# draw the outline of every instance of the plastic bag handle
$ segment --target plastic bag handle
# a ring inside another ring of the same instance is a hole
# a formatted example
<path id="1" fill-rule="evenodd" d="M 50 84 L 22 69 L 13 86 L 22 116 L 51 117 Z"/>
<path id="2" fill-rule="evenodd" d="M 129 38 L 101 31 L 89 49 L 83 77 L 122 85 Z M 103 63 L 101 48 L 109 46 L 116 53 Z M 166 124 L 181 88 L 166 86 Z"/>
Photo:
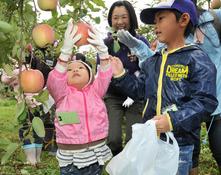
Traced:
<path id="1" fill-rule="evenodd" d="M 165 133 L 166 135 L 166 143 L 169 143 L 169 139 L 171 139 L 173 143 L 172 142 L 173 146 L 175 142 L 176 144 L 176 140 L 172 132 L 167 132 Z"/>

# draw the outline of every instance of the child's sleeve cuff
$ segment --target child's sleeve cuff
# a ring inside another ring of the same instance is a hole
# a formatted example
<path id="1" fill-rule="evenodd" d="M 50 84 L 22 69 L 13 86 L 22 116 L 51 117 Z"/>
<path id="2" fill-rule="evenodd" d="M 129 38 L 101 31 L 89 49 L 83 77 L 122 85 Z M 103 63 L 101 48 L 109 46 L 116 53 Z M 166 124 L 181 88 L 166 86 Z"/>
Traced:
<path id="1" fill-rule="evenodd" d="M 116 78 L 119 78 L 123 76 L 126 72 L 124 68 L 123 70 L 124 71 L 120 74 L 112 77 Z"/>

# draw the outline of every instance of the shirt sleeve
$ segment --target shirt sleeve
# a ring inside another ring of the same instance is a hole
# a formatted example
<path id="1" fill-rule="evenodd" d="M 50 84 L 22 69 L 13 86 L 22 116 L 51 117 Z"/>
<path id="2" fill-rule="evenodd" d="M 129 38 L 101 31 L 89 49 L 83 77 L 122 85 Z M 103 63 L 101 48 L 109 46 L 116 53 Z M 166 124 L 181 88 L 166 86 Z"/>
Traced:
<path id="1" fill-rule="evenodd" d="M 54 70 L 52 70 L 49 74 L 47 82 L 47 88 L 52 97 L 54 98 L 55 102 L 59 101 L 62 97 L 66 95 L 67 91 L 67 79 L 66 68 L 61 66 L 58 62 Z"/>
<path id="2" fill-rule="evenodd" d="M 104 69 L 99 68 L 101 67 L 98 68 L 98 72 L 92 85 L 92 87 L 100 97 L 103 97 L 106 93 L 108 88 L 111 81 L 112 76 L 113 74 L 111 66 L 108 67 Z"/>
<path id="3" fill-rule="evenodd" d="M 156 53 L 150 49 L 144 42 L 140 40 L 139 45 L 135 46 L 137 47 L 130 48 L 131 52 L 138 57 L 139 61 L 139 67 L 141 67 L 142 63 L 147 59 L 151 57 Z"/>

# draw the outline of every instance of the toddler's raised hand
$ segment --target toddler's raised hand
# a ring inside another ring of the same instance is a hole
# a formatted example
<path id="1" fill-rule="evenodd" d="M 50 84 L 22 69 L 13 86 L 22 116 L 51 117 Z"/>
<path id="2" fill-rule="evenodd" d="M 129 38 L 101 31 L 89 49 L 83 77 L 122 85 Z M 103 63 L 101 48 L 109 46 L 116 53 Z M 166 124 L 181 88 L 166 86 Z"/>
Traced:
<path id="1" fill-rule="evenodd" d="M 76 35 L 78 29 L 76 25 L 73 24 L 73 20 L 72 18 L 68 21 L 68 25 L 66 30 L 65 33 L 64 39 L 64 43 L 61 49 L 61 53 L 59 57 L 62 61 L 68 61 L 71 56 L 73 47 L 74 47 L 75 43 L 79 40 L 80 40 L 81 36 L 81 34 L 78 34 Z"/>
<path id="2" fill-rule="evenodd" d="M 101 60 L 104 59 L 108 58 L 109 57 L 108 50 L 107 46 L 105 45 L 103 40 L 101 36 L 99 31 L 92 27 L 90 28 L 92 29 L 88 30 L 89 37 L 91 37 L 87 39 L 89 43 L 93 45 L 97 51 L 99 56 Z"/>

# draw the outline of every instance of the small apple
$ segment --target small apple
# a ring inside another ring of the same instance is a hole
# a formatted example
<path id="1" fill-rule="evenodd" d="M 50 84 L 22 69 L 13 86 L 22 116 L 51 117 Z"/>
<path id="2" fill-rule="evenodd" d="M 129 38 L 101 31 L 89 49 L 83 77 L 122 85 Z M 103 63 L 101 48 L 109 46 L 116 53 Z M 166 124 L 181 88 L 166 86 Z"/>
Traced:
<path id="1" fill-rule="evenodd" d="M 38 0 L 37 2 L 40 9 L 46 11 L 50 11 L 55 10 L 57 6 L 58 0 Z"/>
<path id="2" fill-rule="evenodd" d="M 76 34 L 77 36 L 77 34 L 81 34 L 82 36 L 81 38 L 75 45 L 79 47 L 80 46 L 89 44 L 87 40 L 88 36 L 89 38 L 88 31 L 90 29 L 90 25 L 89 25 L 86 23 L 82 22 L 78 22 L 77 24 L 78 28 L 78 30 Z"/>
<path id="3" fill-rule="evenodd" d="M 26 93 L 36 93 L 43 89 L 44 85 L 44 77 L 41 71 L 32 69 L 27 69 L 29 70 L 25 70 L 21 72 L 20 79 L 20 84 L 25 94 Z"/>
<path id="4" fill-rule="evenodd" d="M 31 43 L 29 43 L 25 46 L 25 50 L 27 50 L 30 54 L 32 52 L 33 48 Z"/>
<path id="5" fill-rule="evenodd" d="M 48 44 L 53 44 L 53 43 L 55 40 L 55 33 L 53 29 L 50 25 L 46 24 L 39 24 L 35 26 L 32 31 L 32 37 L 35 43 L 38 47 L 43 48 Z"/>

